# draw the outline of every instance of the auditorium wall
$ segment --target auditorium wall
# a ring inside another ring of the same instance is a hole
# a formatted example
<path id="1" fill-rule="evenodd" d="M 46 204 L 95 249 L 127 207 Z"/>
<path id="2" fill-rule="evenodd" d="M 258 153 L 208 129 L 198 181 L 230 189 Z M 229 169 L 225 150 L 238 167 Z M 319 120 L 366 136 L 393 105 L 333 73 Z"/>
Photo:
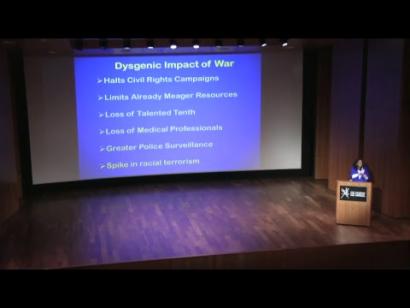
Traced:
<path id="1" fill-rule="evenodd" d="M 16 133 L 15 110 L 13 102 L 10 84 L 8 59 L 6 48 L 0 45 L 0 138 L 1 142 L 0 151 L 0 224 L 15 213 L 19 209 L 21 198 L 21 189 L 18 168 L 18 155 Z"/>
<path id="2" fill-rule="evenodd" d="M 406 105 L 409 101 L 405 97 L 409 81 L 405 71 L 406 67 L 405 40 L 401 39 L 371 39 L 368 43 L 367 87 L 364 135 L 364 151 L 363 156 L 371 168 L 374 175 L 375 201 L 374 206 L 384 214 L 395 217 L 409 216 L 408 191 L 408 162 L 410 154 L 406 145 L 410 140 L 404 141 L 405 135 L 408 128 L 408 107 L 406 116 Z"/>
<path id="3" fill-rule="evenodd" d="M 328 179 L 329 152 L 329 127 L 330 121 L 329 117 L 330 101 L 331 71 L 332 49 L 328 47 L 319 50 L 317 56 L 317 83 L 316 116 L 315 139 L 319 141 L 315 143 L 314 160 L 315 158 L 314 173 L 316 179 Z"/>
<path id="4" fill-rule="evenodd" d="M 330 122 L 329 129 L 329 156 L 328 185 L 330 189 L 336 190 L 336 181 L 340 179 L 344 180 L 348 177 L 350 168 L 352 163 L 359 155 L 360 118 L 362 73 L 364 40 L 357 39 L 355 40 L 344 40 L 336 44 L 333 49 L 332 60 L 332 76 L 329 115 Z"/>
<path id="5" fill-rule="evenodd" d="M 317 103 L 316 132 L 315 178 L 328 178 L 328 187 L 335 191 L 337 179 L 347 180 L 352 161 L 361 156 L 370 166 L 374 179 L 374 210 L 393 217 L 410 217 L 410 198 L 407 180 L 410 169 L 409 164 L 410 150 L 409 84 L 410 80 L 409 59 L 410 61 L 409 41 L 402 39 L 351 39 L 338 41 L 332 48 L 332 58 L 327 67 L 331 70 L 331 83 L 326 83 L 322 72 L 327 70 L 319 66 L 326 64 L 327 55 L 319 51 L 318 81 L 319 85 Z M 325 173 L 326 147 L 328 147 L 328 164 L 327 177 Z M 328 129 L 324 119 L 328 117 Z M 325 94 L 330 90 L 330 95 Z"/>

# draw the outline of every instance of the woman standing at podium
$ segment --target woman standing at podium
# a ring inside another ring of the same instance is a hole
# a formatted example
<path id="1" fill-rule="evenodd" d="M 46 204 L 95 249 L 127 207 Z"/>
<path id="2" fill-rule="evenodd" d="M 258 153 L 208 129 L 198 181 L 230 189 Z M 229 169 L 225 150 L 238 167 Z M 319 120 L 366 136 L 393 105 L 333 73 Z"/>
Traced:
<path id="1" fill-rule="evenodd" d="M 368 166 L 363 163 L 362 159 L 357 159 L 359 160 L 356 160 L 351 169 L 350 178 L 351 181 L 360 182 L 369 182 L 370 180 L 370 172 Z"/>

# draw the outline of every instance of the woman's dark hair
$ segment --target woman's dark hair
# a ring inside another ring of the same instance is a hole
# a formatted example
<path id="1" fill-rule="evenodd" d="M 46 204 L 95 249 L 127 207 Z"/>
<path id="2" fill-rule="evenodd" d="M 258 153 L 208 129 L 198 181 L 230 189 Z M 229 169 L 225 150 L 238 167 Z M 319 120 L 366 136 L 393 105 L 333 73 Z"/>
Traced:
<path id="1" fill-rule="evenodd" d="M 363 160 L 364 159 L 359 158 L 357 159 L 353 162 L 352 167 L 357 167 L 357 164 L 360 159 L 362 162 L 362 168 L 364 168 L 365 164 Z"/>

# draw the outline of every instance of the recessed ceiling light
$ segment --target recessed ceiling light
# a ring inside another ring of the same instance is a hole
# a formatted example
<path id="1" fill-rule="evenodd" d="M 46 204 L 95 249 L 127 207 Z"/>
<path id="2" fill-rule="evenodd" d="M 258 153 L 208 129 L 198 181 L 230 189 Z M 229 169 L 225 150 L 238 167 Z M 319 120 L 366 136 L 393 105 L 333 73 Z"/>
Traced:
<path id="1" fill-rule="evenodd" d="M 154 41 L 153 40 L 149 40 L 147 43 L 147 49 L 154 49 L 155 45 L 154 47 Z"/>
<path id="2" fill-rule="evenodd" d="M 130 39 L 124 39 L 123 42 L 123 49 L 129 51 L 131 48 L 131 43 Z"/>
<path id="3" fill-rule="evenodd" d="M 172 39 L 170 41 L 170 48 L 172 49 L 176 49 L 178 47 L 176 41 Z"/>
<path id="4" fill-rule="evenodd" d="M 280 42 L 281 42 L 281 46 L 284 47 L 288 46 L 288 40 L 286 39 L 281 39 Z"/>

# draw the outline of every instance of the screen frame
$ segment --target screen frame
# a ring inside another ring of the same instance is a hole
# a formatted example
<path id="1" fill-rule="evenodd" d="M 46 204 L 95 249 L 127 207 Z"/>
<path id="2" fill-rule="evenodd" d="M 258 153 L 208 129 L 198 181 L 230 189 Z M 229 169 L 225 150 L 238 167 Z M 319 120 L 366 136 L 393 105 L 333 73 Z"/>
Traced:
<path id="1" fill-rule="evenodd" d="M 112 178 L 90 179 L 53 183 L 34 184 L 31 169 L 31 158 L 28 117 L 28 104 L 26 96 L 24 69 L 24 60 L 22 51 L 17 49 L 11 57 L 11 72 L 15 81 L 15 88 L 17 107 L 17 123 L 20 136 L 19 142 L 20 150 L 20 164 L 21 168 L 23 196 L 29 196 L 49 190 L 63 190 L 68 188 L 101 187 L 109 185 L 111 186 L 135 183 L 160 182 L 174 182 L 231 179 L 245 179 L 257 177 L 277 177 L 300 176 L 311 176 L 314 169 L 314 141 L 316 88 L 316 66 L 317 52 L 315 49 L 303 48 L 302 53 L 303 62 L 302 67 L 302 124 L 301 169 L 255 170 L 191 173 L 165 174 L 157 175 L 129 176 Z"/>

